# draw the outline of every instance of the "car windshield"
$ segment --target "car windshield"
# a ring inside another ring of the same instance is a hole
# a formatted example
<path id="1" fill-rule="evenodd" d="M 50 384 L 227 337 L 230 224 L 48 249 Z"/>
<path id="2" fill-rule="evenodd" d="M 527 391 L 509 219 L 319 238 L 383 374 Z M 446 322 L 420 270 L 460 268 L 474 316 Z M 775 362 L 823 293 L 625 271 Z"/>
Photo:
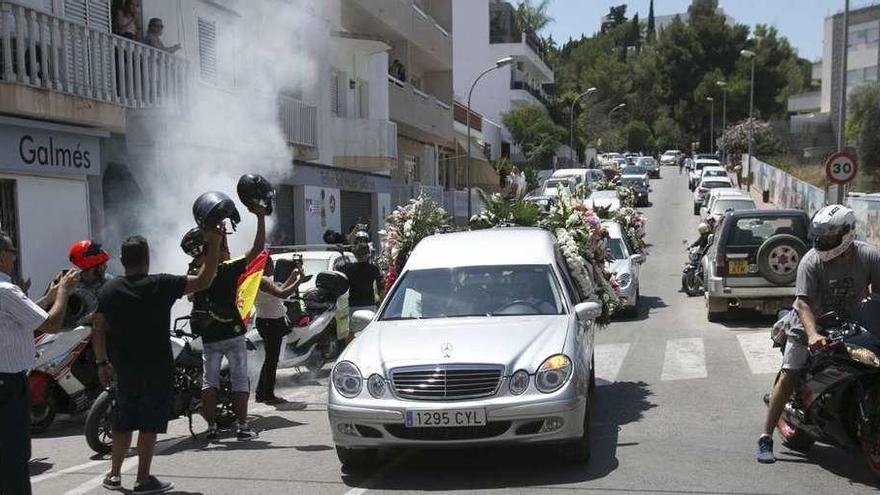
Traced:
<path id="1" fill-rule="evenodd" d="M 544 190 L 544 194 L 548 196 L 558 196 L 558 187 L 565 189 L 569 188 L 569 182 L 565 180 L 557 180 L 553 181 L 549 180 L 545 182 Z"/>
<path id="2" fill-rule="evenodd" d="M 622 239 L 618 238 L 610 238 L 607 242 L 608 247 L 607 252 L 608 259 L 613 260 L 623 260 L 627 259 L 626 248 Z"/>
<path id="3" fill-rule="evenodd" d="M 391 296 L 380 320 L 397 320 L 479 316 L 552 315 L 564 314 L 564 307 L 559 287 L 549 266 L 539 265 L 513 265 L 509 266 L 485 266 L 416 270 L 407 272 Z"/>
<path id="4" fill-rule="evenodd" d="M 647 169 L 643 166 L 628 166 L 622 169 L 622 175 L 643 175 L 647 173 Z"/>
<path id="5" fill-rule="evenodd" d="M 700 187 L 704 189 L 729 188 L 732 187 L 731 182 L 711 181 L 702 182 Z"/>
<path id="6" fill-rule="evenodd" d="M 806 235 L 804 222 L 792 217 L 755 217 L 750 218 L 739 218 L 732 227 L 727 244 L 737 246 L 758 246 L 774 235 L 783 234 L 793 235 L 801 239 L 805 239 Z"/>
<path id="7" fill-rule="evenodd" d="M 755 203 L 750 199 L 718 199 L 713 206 L 713 213 L 721 213 L 732 210 L 735 211 L 753 209 L 755 209 Z"/>
<path id="8" fill-rule="evenodd" d="M 638 162 L 638 166 L 641 166 L 646 167 L 655 165 L 655 160 L 652 158 L 640 158 Z"/>
<path id="9" fill-rule="evenodd" d="M 703 177 L 723 177 L 727 176 L 727 175 L 726 171 L 722 170 L 705 170 L 703 174 Z"/>

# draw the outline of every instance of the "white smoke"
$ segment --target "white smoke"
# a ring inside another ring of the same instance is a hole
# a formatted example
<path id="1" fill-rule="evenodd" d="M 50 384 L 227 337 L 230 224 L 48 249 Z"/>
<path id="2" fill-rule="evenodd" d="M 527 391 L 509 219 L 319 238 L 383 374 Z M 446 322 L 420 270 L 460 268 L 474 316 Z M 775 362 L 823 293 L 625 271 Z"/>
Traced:
<path id="1" fill-rule="evenodd" d="M 146 139 L 134 144 L 129 139 L 129 152 L 133 157 L 136 180 L 144 194 L 144 203 L 136 209 L 140 232 L 117 232 L 123 238 L 132 234 L 143 234 L 151 245 L 151 272 L 184 273 L 189 259 L 178 246 L 185 231 L 195 226 L 192 214 L 193 200 L 206 191 L 223 191 L 237 202 L 242 219 L 237 232 L 230 235 L 228 240 L 233 258 L 243 253 L 252 245 L 256 220 L 238 200 L 235 190 L 238 179 L 244 173 L 258 173 L 272 180 L 289 175 L 293 172 L 292 156 L 280 127 L 278 98 L 282 88 L 299 87 L 316 79 L 315 65 L 309 55 L 298 48 L 320 25 L 304 0 L 261 0 L 238 2 L 240 18 L 236 19 L 234 29 L 217 29 L 217 47 L 234 46 L 235 57 L 231 60 L 218 57 L 218 73 L 233 71 L 234 87 L 213 86 L 200 81 L 191 81 L 186 110 L 181 114 L 174 111 L 148 114 L 140 123 Z M 121 216 L 133 213 L 108 211 L 106 217 L 111 230 Z M 188 55 L 194 77 L 198 78 L 198 53 Z M 129 129 L 139 124 L 136 116 L 129 120 Z"/>

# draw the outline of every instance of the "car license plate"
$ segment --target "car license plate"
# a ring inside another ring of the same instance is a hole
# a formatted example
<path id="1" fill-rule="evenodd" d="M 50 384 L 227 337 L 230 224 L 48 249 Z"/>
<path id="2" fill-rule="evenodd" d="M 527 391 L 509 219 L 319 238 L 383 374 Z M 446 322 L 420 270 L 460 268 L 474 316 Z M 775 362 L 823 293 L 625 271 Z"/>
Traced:
<path id="1" fill-rule="evenodd" d="M 748 274 L 749 270 L 749 265 L 748 260 L 731 260 L 729 267 L 729 273 L 732 275 L 741 275 Z"/>
<path id="2" fill-rule="evenodd" d="M 486 416 L 485 409 L 478 409 L 456 410 L 452 410 L 434 411 L 430 410 L 406 411 L 405 418 L 405 427 L 456 427 L 479 426 L 485 426 L 486 422 Z"/>

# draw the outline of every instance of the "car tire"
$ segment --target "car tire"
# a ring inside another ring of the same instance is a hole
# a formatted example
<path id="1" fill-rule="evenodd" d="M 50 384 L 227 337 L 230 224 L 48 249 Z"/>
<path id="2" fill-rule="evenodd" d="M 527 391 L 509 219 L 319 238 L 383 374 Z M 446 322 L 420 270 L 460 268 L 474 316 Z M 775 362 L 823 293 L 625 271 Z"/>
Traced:
<path id="1" fill-rule="evenodd" d="M 787 234 L 777 234 L 767 239 L 759 248 L 757 252 L 757 261 L 759 273 L 767 280 L 777 285 L 789 285 L 795 282 L 797 274 L 797 267 L 807 250 L 805 243 L 798 237 Z"/>
<path id="2" fill-rule="evenodd" d="M 585 464 L 589 461 L 591 454 L 591 437 L 590 433 L 591 425 L 591 407 L 589 397 L 585 405 L 583 432 L 581 437 L 574 441 L 561 445 L 561 455 L 566 462 L 573 464 Z"/>
<path id="3" fill-rule="evenodd" d="M 375 464 L 378 456 L 378 449 L 353 449 L 337 446 L 336 447 L 336 451 L 338 459 L 343 466 L 356 469 L 369 467 Z"/>

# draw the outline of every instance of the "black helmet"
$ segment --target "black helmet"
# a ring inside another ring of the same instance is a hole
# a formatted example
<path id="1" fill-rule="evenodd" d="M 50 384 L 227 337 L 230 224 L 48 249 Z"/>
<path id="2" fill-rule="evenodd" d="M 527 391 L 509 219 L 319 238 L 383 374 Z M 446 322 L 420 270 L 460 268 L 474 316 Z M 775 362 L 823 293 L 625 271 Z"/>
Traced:
<path id="1" fill-rule="evenodd" d="M 241 220 L 240 215 L 232 199 L 220 192 L 212 191 L 203 194 L 197 198 L 193 205 L 193 215 L 198 226 L 201 227 L 212 227 L 219 226 L 227 217 L 232 223 L 233 230 Z"/>
<path id="2" fill-rule="evenodd" d="M 272 213 L 275 195 L 275 190 L 273 185 L 266 179 L 262 176 L 257 174 L 244 174 L 239 180 L 237 187 L 237 192 L 240 200 L 246 207 L 260 206 L 264 208 L 267 215 Z"/>
<path id="3" fill-rule="evenodd" d="M 207 242 L 201 229 L 197 227 L 189 230 L 184 236 L 180 245 L 184 252 L 188 255 L 194 258 L 201 256 L 205 253 L 207 246 Z"/>
<path id="4" fill-rule="evenodd" d="M 339 232 L 328 229 L 323 235 L 322 240 L 327 244 L 345 244 L 346 240 L 345 236 Z"/>

